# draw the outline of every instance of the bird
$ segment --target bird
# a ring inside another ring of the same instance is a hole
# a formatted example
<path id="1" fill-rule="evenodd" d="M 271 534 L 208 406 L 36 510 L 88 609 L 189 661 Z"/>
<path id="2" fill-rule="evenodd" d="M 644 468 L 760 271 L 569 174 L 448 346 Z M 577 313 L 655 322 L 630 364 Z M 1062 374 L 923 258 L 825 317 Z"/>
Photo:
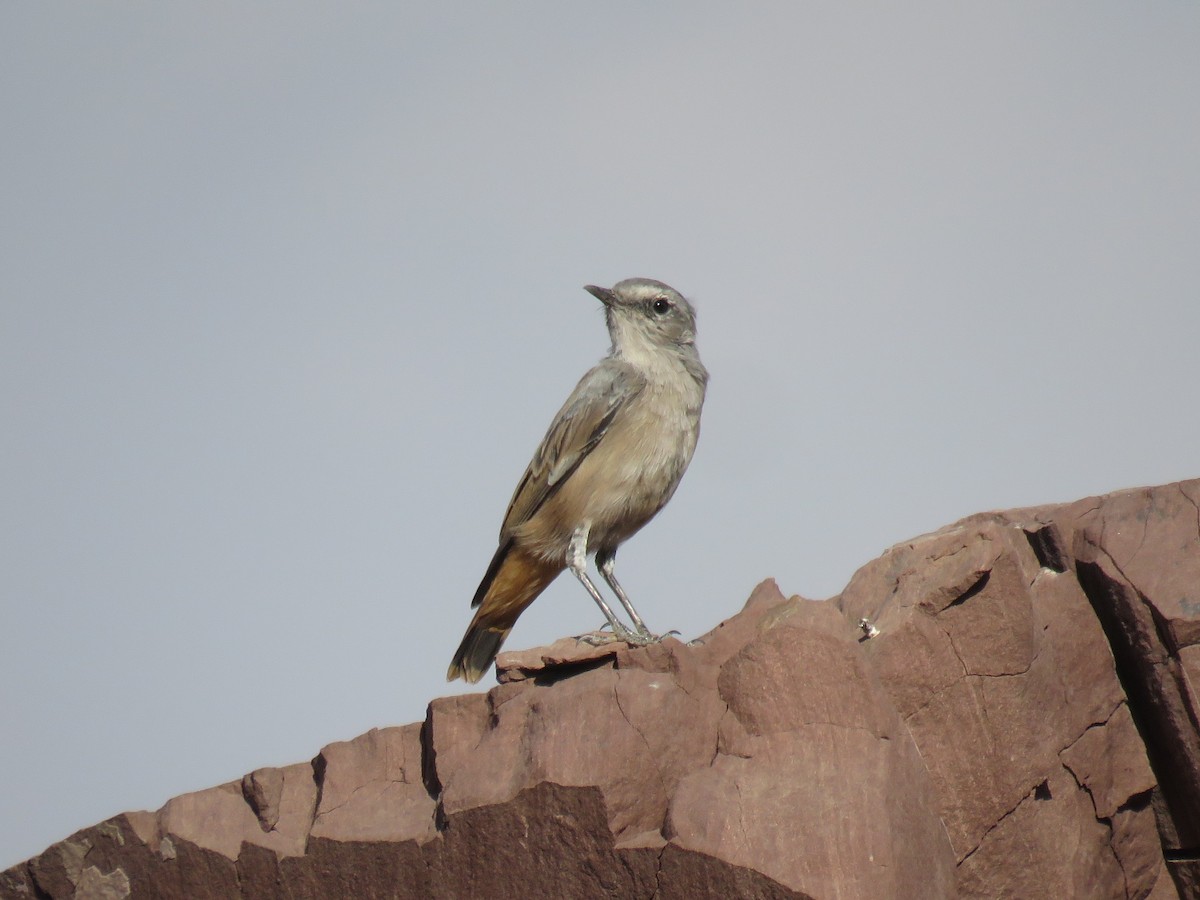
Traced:
<path id="1" fill-rule="evenodd" d="M 689 300 L 664 282 L 642 277 L 620 280 L 611 289 L 587 284 L 584 289 L 601 302 L 611 342 L 610 353 L 584 375 L 553 420 L 516 487 L 501 526 L 497 548 L 473 598 L 474 615 L 447 671 L 447 681 L 478 682 L 493 662 L 520 614 L 566 569 L 570 569 L 602 611 L 613 634 L 606 639 L 641 645 L 661 639 L 649 630 L 614 575 L 618 547 L 645 525 L 670 501 L 695 451 L 709 375 L 696 348 L 696 314 Z M 632 629 L 622 623 L 586 572 L 589 554 L 631 620 Z"/>

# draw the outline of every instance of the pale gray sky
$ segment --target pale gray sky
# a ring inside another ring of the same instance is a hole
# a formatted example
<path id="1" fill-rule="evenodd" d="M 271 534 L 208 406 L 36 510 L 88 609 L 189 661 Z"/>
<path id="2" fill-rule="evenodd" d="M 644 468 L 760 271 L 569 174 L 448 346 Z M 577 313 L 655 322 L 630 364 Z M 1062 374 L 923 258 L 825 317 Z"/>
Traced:
<path id="1" fill-rule="evenodd" d="M 442 681 L 514 484 L 556 408 L 608 345 L 598 303 L 580 287 L 640 274 L 664 279 L 694 299 L 711 386 L 698 455 L 671 506 L 621 551 L 621 577 L 651 627 L 696 636 L 738 610 L 757 580 L 774 575 L 785 592 L 824 598 L 887 546 L 970 513 L 1200 476 L 1196 349 L 1200 325 L 1200 6 L 1185 2 L 1089 3 L 764 4 L 468 4 L 401 9 L 395 4 L 4 4 L 0 9 L 0 379 L 0 719 L 0 867 L 107 816 L 313 755 L 326 743 L 422 717 L 427 700 L 460 688 Z M 600 625 L 596 609 L 575 581 L 563 577 L 522 618 L 507 646 L 529 647 Z"/>

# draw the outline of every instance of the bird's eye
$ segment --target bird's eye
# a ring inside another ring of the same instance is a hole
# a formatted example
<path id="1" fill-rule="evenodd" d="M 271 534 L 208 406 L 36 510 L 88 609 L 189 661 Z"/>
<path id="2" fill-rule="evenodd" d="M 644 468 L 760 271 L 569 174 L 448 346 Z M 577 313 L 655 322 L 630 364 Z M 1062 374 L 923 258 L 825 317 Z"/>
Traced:
<path id="1" fill-rule="evenodd" d="M 670 310 L 671 306 L 670 301 L 663 297 L 658 297 L 653 301 L 652 306 L 653 311 L 660 315 L 664 314 Z"/>

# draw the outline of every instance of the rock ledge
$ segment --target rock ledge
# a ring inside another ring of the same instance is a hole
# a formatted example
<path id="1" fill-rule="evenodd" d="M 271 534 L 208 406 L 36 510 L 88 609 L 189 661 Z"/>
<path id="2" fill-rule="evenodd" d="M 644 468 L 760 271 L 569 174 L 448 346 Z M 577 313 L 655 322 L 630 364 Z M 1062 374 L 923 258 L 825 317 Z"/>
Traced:
<path id="1" fill-rule="evenodd" d="M 0 898 L 444 897 L 847 898 L 1041 896 L 1169 898 L 1200 895 L 1200 480 L 1050 506 L 978 515 L 896 546 L 857 572 L 841 596 L 822 602 L 783 596 L 771 580 L 758 585 L 741 612 L 689 645 L 670 638 L 653 647 L 592 646 L 572 640 L 499 657 L 499 685 L 488 692 L 434 700 L 423 723 L 383 729 L 325 747 L 311 763 L 253 771 L 237 782 L 174 798 L 156 813 L 125 813 L 81 831 L 0 875 Z"/>

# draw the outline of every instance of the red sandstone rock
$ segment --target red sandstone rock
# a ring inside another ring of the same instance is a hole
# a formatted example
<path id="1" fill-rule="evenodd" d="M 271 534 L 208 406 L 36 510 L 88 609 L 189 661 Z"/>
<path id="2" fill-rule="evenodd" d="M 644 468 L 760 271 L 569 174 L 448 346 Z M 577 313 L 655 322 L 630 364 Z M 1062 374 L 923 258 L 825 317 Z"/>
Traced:
<path id="1" fill-rule="evenodd" d="M 548 897 L 1152 897 L 1197 896 L 1200 802 L 1200 481 L 1046 507 L 980 515 L 893 548 L 858 571 L 841 596 L 825 603 L 783 597 L 771 581 L 758 586 L 743 611 L 690 645 L 671 638 L 645 649 L 564 639 L 549 647 L 500 655 L 499 685 L 488 692 L 434 700 L 424 723 L 378 730 L 326 747 L 312 763 L 254 771 L 240 781 L 175 798 L 157 813 L 127 813 L 76 834 L 0 875 L 0 897 Z"/>

